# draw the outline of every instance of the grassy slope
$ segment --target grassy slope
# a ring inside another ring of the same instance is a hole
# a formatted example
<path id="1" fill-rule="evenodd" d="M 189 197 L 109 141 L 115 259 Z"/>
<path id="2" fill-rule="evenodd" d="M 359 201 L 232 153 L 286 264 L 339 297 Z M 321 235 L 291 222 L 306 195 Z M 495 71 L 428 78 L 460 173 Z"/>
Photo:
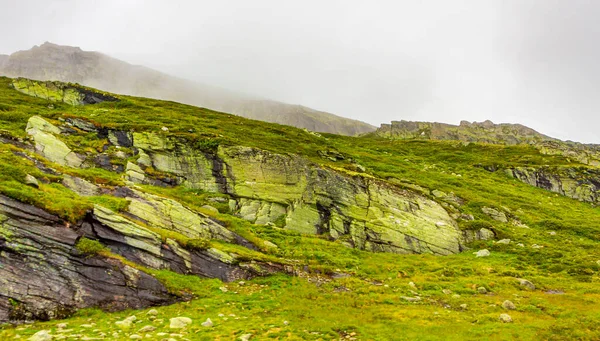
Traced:
<path id="1" fill-rule="evenodd" d="M 354 169 L 350 161 L 334 162 L 320 157 L 317 151 L 334 150 L 353 158 L 372 174 L 395 182 L 412 184 L 454 193 L 468 201 L 461 209 L 494 226 L 500 236 L 513 240 L 508 246 L 479 241 L 473 248 L 489 248 L 493 255 L 477 259 L 469 252 L 452 256 L 374 254 L 348 249 L 320 238 L 245 223 L 224 214 L 232 228 L 252 236 L 269 240 L 281 247 L 270 256 L 319 269 L 336 269 L 353 275 L 349 278 L 314 283 L 319 275 L 313 273 L 310 278 L 279 276 L 248 281 L 245 285 L 225 284 L 230 290 L 222 293 L 219 281 L 162 274 L 173 286 L 185 287 L 197 294 L 196 301 L 159 308 L 160 318 L 166 318 L 152 338 L 160 340 L 156 333 L 168 330 L 168 317 L 188 316 L 194 319 L 194 325 L 184 333 L 192 340 L 233 339 L 244 333 L 253 333 L 256 339 L 337 339 L 346 333 L 357 333 L 358 339 L 375 340 L 404 339 L 593 339 L 600 339 L 600 290 L 598 286 L 600 223 L 600 209 L 520 183 L 499 173 L 490 173 L 475 165 L 572 165 L 563 158 L 540 155 L 535 149 L 521 146 L 464 145 L 451 142 L 415 141 L 390 141 L 373 138 L 354 138 L 331 135 L 318 136 L 295 128 L 261 122 L 169 102 L 126 97 L 121 102 L 74 108 L 58 103 L 50 110 L 47 102 L 20 94 L 8 88 L 8 79 L 0 78 L 0 129 L 5 135 L 23 137 L 27 119 L 35 113 L 54 120 L 65 115 L 82 116 L 106 126 L 162 132 L 161 127 L 169 127 L 168 133 L 196 141 L 199 146 L 213 146 L 218 143 L 252 146 L 277 152 L 301 154 L 314 161 L 331 167 Z M 28 161 L 14 157 L 5 145 L 0 150 L 0 192 L 45 207 L 70 220 L 88 207 L 89 202 L 68 192 L 58 184 L 43 185 L 40 191 L 22 185 L 25 172 L 40 176 Z M 101 332 L 111 335 L 116 328 L 114 321 L 134 313 L 144 320 L 131 333 L 148 323 L 142 312 L 104 313 L 87 309 L 67 321 L 75 333 L 94 336 Z M 505 207 L 531 228 L 527 229 L 493 221 L 479 211 L 481 206 Z M 53 329 L 59 321 L 0 330 L 0 337 L 9 339 L 16 335 L 27 336 L 40 329 Z M 176 189 L 162 192 L 191 206 L 201 206 L 203 196 Z M 63 169 L 98 182 L 116 181 L 111 173 Z M 509 312 L 515 323 L 502 325 L 497 318 L 504 310 L 499 306 L 508 299 L 517 304 L 517 311 Z M 528 278 L 539 288 L 533 292 L 521 290 L 515 277 Z M 424 299 L 417 303 L 405 302 L 400 296 L 414 296 L 411 289 L 421 294 Z M 95 148 L 100 141 L 84 140 L 79 149 Z M 201 328 L 200 323 L 209 317 L 216 323 L 214 328 Z M 485 286 L 492 294 L 478 294 L 476 288 Z M 549 295 L 546 290 L 562 290 L 565 295 Z M 78 326 L 91 322 L 98 324 L 90 330 Z M 128 339 L 129 332 L 121 332 L 119 339 Z M 443 294 L 441 289 L 450 289 L 454 294 Z M 408 282 L 416 283 L 416 289 L 409 287 Z M 531 248 L 535 243 L 543 248 Z"/>

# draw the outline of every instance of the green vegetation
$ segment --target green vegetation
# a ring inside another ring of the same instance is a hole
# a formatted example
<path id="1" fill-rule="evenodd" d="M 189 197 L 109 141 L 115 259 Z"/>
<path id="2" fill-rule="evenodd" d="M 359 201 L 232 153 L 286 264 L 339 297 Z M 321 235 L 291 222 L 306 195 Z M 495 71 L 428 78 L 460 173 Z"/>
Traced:
<path id="1" fill-rule="evenodd" d="M 168 318 L 185 315 L 195 320 L 190 328 L 180 333 L 190 340 L 230 340 L 251 333 L 254 339 L 335 340 L 348 336 L 363 340 L 414 339 L 421 340 L 530 339 L 559 340 L 570 339 L 589 340 L 600 339 L 600 276 L 600 209 L 593 204 L 581 202 L 522 183 L 502 173 L 484 169 L 521 166 L 588 167 L 559 156 L 542 155 L 534 147 L 469 144 L 451 141 L 389 140 L 372 136 L 354 138 L 327 134 L 317 135 L 295 128 L 261 122 L 170 102 L 121 96 L 121 101 L 74 107 L 56 102 L 51 110 L 46 100 L 30 97 L 10 89 L 8 78 L 0 78 L 0 130 L 4 138 L 25 139 L 26 121 L 35 114 L 53 120 L 78 116 L 102 126 L 137 131 L 150 131 L 189 141 L 204 152 L 211 152 L 219 145 L 242 145 L 284 154 L 299 154 L 313 162 L 333 169 L 380 178 L 406 189 L 416 189 L 444 205 L 450 213 L 473 215 L 474 221 L 461 221 L 458 226 L 464 230 L 493 229 L 499 238 L 511 239 L 509 244 L 475 240 L 465 252 L 451 256 L 376 254 L 349 248 L 320 236 L 306 235 L 279 228 L 284 221 L 263 227 L 230 215 L 225 195 L 178 187 L 138 186 L 141 190 L 177 200 L 190 209 L 207 214 L 258 247 L 258 251 L 223 242 L 192 239 L 157 227 L 143 226 L 164 238 L 172 239 L 188 249 L 216 248 L 236 255 L 236 262 L 257 261 L 275 262 L 295 268 L 297 276 L 282 274 L 240 282 L 224 283 L 214 280 L 147 269 L 121 258 L 124 262 L 155 276 L 174 293 L 191 293 L 195 300 L 158 308 L 160 322 L 148 322 L 144 311 L 108 313 L 97 310 L 84 310 L 68 320 L 35 323 L 23 329 L 8 326 L 0 327 L 0 338 L 26 337 L 41 329 L 56 331 L 58 323 L 66 322 L 78 333 L 96 337 L 101 331 L 111 336 L 117 329 L 113 323 L 135 313 L 143 321 L 130 332 L 122 332 L 114 339 L 123 341 L 146 324 L 153 324 L 159 332 L 169 333 Z M 106 196 L 80 197 L 60 184 L 61 176 L 43 172 L 22 155 L 34 156 L 23 147 L 0 143 L 0 193 L 33 204 L 70 221 L 78 221 L 95 203 L 119 212 L 127 208 L 127 200 Z M 96 168 L 74 168 L 54 165 L 38 159 L 47 166 L 107 188 L 124 184 L 120 174 Z M 70 137 L 64 140 L 74 150 L 91 153 L 103 144 L 99 141 Z M 82 252 L 118 258 L 90 240 L 82 239 L 77 246 Z M 508 214 L 509 222 L 499 222 L 482 212 L 481 207 L 493 207 Z M 464 202 L 460 205 L 449 204 L 431 190 L 454 194 Z M 532 281 L 537 289 L 531 292 L 520 286 L 517 277 Z M 27 173 L 40 180 L 39 189 L 25 184 Z M 514 302 L 516 310 L 507 311 L 501 307 L 505 299 Z M 514 323 L 500 323 L 499 314 L 510 313 Z M 489 249 L 490 257 L 475 258 L 473 251 Z M 344 159 L 324 157 L 322 151 L 336 151 Z M 210 317 L 216 325 L 209 329 L 199 324 Z M 217 208 L 219 214 L 202 208 L 207 204 Z M 92 330 L 79 327 L 94 322 Z M 413 302 L 406 299 L 418 296 L 422 299 Z M 151 339 L 160 340 L 155 332 Z M 488 293 L 477 291 L 482 286 Z"/>
<path id="2" fill-rule="evenodd" d="M 82 253 L 90 257 L 95 256 L 103 252 L 107 251 L 107 248 L 98 241 L 97 240 L 93 240 L 86 238 L 81 238 L 76 245 L 77 250 Z"/>

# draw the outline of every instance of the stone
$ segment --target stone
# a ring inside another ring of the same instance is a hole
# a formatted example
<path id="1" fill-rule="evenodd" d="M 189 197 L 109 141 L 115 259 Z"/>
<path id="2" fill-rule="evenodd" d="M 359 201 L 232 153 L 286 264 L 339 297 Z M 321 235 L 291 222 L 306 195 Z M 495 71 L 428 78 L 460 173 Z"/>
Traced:
<path id="1" fill-rule="evenodd" d="M 201 324 L 204 327 L 213 327 L 213 323 L 210 318 L 207 318 L 207 320 Z"/>
<path id="2" fill-rule="evenodd" d="M 283 324 L 287 326 L 288 324 L 289 326 L 289 321 L 283 321 Z"/>
<path id="3" fill-rule="evenodd" d="M 467 221 L 472 221 L 474 220 L 474 216 L 471 214 L 460 214 L 459 219 Z"/>
<path id="4" fill-rule="evenodd" d="M 413 288 L 417 288 L 416 287 L 415 283 L 411 281 L 411 282 L 408 283 L 409 286 Z"/>
<path id="5" fill-rule="evenodd" d="M 509 300 L 505 300 L 502 304 L 502 307 L 507 310 L 515 310 L 516 308 L 515 304 Z"/>
<path id="6" fill-rule="evenodd" d="M 24 183 L 33 187 L 38 188 L 39 188 L 39 183 L 37 179 L 33 176 L 29 174 L 28 173 L 25 177 L 25 179 Z"/>
<path id="7" fill-rule="evenodd" d="M 121 329 L 127 329 L 131 328 L 133 324 L 137 319 L 135 315 L 128 317 L 123 320 L 115 322 L 115 326 L 116 325 Z"/>
<path id="8" fill-rule="evenodd" d="M 510 239 L 503 239 L 499 240 L 495 243 L 497 244 L 501 244 L 506 245 L 510 244 Z"/>
<path id="9" fill-rule="evenodd" d="M 528 290 L 532 291 L 536 289 L 535 285 L 530 281 L 525 279 L 518 278 L 517 280 L 520 286 L 525 289 Z"/>
<path id="10" fill-rule="evenodd" d="M 477 290 L 478 293 L 483 294 L 487 294 L 488 292 L 486 288 L 484 287 L 478 287 Z"/>
<path id="11" fill-rule="evenodd" d="M 482 212 L 491 217 L 491 218 L 500 222 L 507 223 L 508 219 L 505 213 L 500 211 L 493 208 L 485 207 L 481 207 Z"/>
<path id="12" fill-rule="evenodd" d="M 27 134 L 32 137 L 35 143 L 35 148 L 36 152 L 51 161 L 65 166 L 80 167 L 83 162 L 83 160 L 70 149 L 65 143 L 55 136 L 56 135 L 60 134 L 60 129 L 45 120 L 39 116 L 32 116 L 28 121 L 26 129 Z"/>
<path id="13" fill-rule="evenodd" d="M 192 325 L 192 319 L 191 319 L 187 317 L 176 317 L 170 319 L 170 328 L 173 329 L 182 329 L 188 327 L 191 323 Z"/>
<path id="14" fill-rule="evenodd" d="M 151 316 L 157 316 L 158 314 L 158 310 L 154 309 L 149 310 L 146 314 L 146 315 Z"/>
<path id="15" fill-rule="evenodd" d="M 448 289 L 443 289 L 442 292 L 447 295 L 453 294 L 452 293 L 452 291 Z"/>
<path id="16" fill-rule="evenodd" d="M 253 334 L 245 334 L 241 335 L 238 339 L 238 340 L 243 341 L 248 341 L 252 338 Z"/>
<path id="17" fill-rule="evenodd" d="M 148 333 L 153 331 L 157 328 L 151 325 L 147 325 L 138 330 L 139 333 Z"/>
<path id="18" fill-rule="evenodd" d="M 417 302 L 421 300 L 421 297 L 415 296 L 417 297 L 413 297 L 401 296 L 402 299 L 409 302 Z"/>
<path id="19" fill-rule="evenodd" d="M 145 173 L 139 166 L 131 162 L 127 162 L 126 169 L 126 173 L 128 177 L 129 181 L 136 183 L 144 183 L 144 182 L 146 178 Z"/>
<path id="20" fill-rule="evenodd" d="M 129 339 L 135 340 L 139 340 L 144 338 L 143 337 L 139 335 L 135 334 L 134 334 L 130 336 Z"/>
<path id="21" fill-rule="evenodd" d="M 65 174 L 63 176 L 62 184 L 73 191 L 82 196 L 95 196 L 100 195 L 100 188 L 94 184 L 86 180 Z"/>
<path id="22" fill-rule="evenodd" d="M 490 251 L 486 249 L 483 249 L 473 253 L 477 256 L 475 257 L 486 257 L 490 256 Z"/>
<path id="23" fill-rule="evenodd" d="M 510 315 L 506 314 L 501 314 L 499 318 L 501 322 L 505 323 L 509 323 L 513 322 L 513 321 Z"/>
<path id="24" fill-rule="evenodd" d="M 462 304 L 459 306 L 462 310 L 466 310 L 468 306 L 466 305 L 468 304 Z"/>
<path id="25" fill-rule="evenodd" d="M 208 205 L 204 205 L 200 208 L 202 208 L 212 213 L 219 214 L 219 213 L 218 209 L 212 206 Z"/>
<path id="26" fill-rule="evenodd" d="M 32 341 L 51 341 L 53 337 L 52 336 L 49 330 L 41 330 L 33 335 L 27 340 Z"/>

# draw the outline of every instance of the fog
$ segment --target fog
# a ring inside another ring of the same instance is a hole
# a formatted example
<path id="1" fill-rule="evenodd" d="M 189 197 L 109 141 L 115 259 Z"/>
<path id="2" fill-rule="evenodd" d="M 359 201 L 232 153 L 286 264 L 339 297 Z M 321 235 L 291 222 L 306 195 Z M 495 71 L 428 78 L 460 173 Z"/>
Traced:
<path id="1" fill-rule="evenodd" d="M 573 0 L 371 1 L 173 1 L 74 1 L 0 1 L 0 54 L 7 54 L 49 41 L 101 52 L 120 59 L 200 82 L 284 102 L 299 104 L 377 125 L 394 120 L 434 121 L 458 124 L 459 120 L 522 123 L 550 136 L 584 142 L 600 143 L 600 137 L 595 130 L 600 123 L 600 97 L 596 93 L 600 86 L 600 1 Z"/>

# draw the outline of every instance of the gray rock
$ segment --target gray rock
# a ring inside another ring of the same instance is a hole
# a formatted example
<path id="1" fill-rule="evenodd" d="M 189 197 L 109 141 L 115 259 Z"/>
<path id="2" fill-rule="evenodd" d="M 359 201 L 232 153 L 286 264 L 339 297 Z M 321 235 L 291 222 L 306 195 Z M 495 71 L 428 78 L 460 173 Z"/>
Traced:
<path id="1" fill-rule="evenodd" d="M 207 320 L 201 324 L 202 326 L 207 327 L 213 327 L 213 323 L 211 319 L 209 318 L 207 318 Z"/>
<path id="2" fill-rule="evenodd" d="M 170 319 L 170 328 L 173 329 L 181 329 L 185 328 L 191 324 L 192 324 L 192 319 L 191 319 L 187 317 L 176 317 Z"/>
<path id="3" fill-rule="evenodd" d="M 31 336 L 28 340 L 31 341 L 51 341 L 53 337 L 52 336 L 49 330 L 43 330 L 41 331 L 40 331 Z"/>
<path id="4" fill-rule="evenodd" d="M 241 335 L 238 339 L 238 340 L 243 341 L 248 341 L 252 338 L 253 334 L 245 334 Z"/>
<path id="5" fill-rule="evenodd" d="M 411 302 L 417 302 L 421 300 L 421 297 L 412 297 L 402 296 L 401 298 L 406 301 Z"/>
<path id="6" fill-rule="evenodd" d="M 501 322 L 505 323 L 509 323 L 513 322 L 513 321 L 510 315 L 506 314 L 501 314 L 499 318 Z"/>
<path id="7" fill-rule="evenodd" d="M 512 240 L 508 239 L 502 239 L 498 241 L 497 240 L 496 244 L 502 244 L 506 245 L 510 244 L 510 241 Z"/>
<path id="8" fill-rule="evenodd" d="M 100 188 L 94 184 L 86 180 L 76 177 L 64 174 L 62 184 L 73 191 L 82 196 L 95 196 L 100 194 Z"/>
<path id="9" fill-rule="evenodd" d="M 136 309 L 173 302 L 176 298 L 169 294 L 167 289 L 154 277 L 134 269 L 117 260 L 98 257 L 89 257 L 79 254 L 75 246 L 82 231 L 81 227 L 66 228 L 61 219 L 40 209 L 0 195 L 0 250 L 2 250 L 2 266 L 0 266 L 0 298 L 0 322 L 17 321 L 67 317 L 78 309 L 89 307 L 102 307 L 113 310 Z M 7 298 L 20 302 L 18 309 L 9 304 Z M 30 262 L 33 258 L 41 261 Z"/>
<path id="10" fill-rule="evenodd" d="M 486 288 L 484 287 L 478 287 L 477 290 L 478 293 L 483 294 L 487 294 L 488 292 Z"/>
<path id="11" fill-rule="evenodd" d="M 483 249 L 473 253 L 477 256 L 475 257 L 486 257 L 490 256 L 490 251 L 486 249 Z"/>
<path id="12" fill-rule="evenodd" d="M 509 300 L 505 300 L 502 304 L 502 307 L 507 310 L 515 310 L 516 308 L 515 304 Z"/>
<path id="13" fill-rule="evenodd" d="M 218 209 L 212 206 L 208 205 L 204 205 L 200 208 L 202 208 L 210 212 L 218 214 L 219 213 Z"/>
<path id="14" fill-rule="evenodd" d="M 460 214 L 459 219 L 467 221 L 472 221 L 474 220 L 474 216 L 470 214 Z"/>
<path id="15" fill-rule="evenodd" d="M 37 179 L 33 176 L 29 174 L 27 174 L 25 178 L 25 184 L 29 185 L 33 187 L 37 188 L 39 187 L 39 183 Z"/>
<path id="16" fill-rule="evenodd" d="M 482 207 L 481 209 L 483 213 L 484 213 L 489 216 L 493 219 L 500 222 L 507 223 L 508 219 L 505 213 L 495 209 L 487 207 Z"/>
<path id="17" fill-rule="evenodd" d="M 148 333 L 153 331 L 157 328 L 151 325 L 147 325 L 138 330 L 139 333 Z"/>
<path id="18" fill-rule="evenodd" d="M 528 290 L 532 291 L 536 289 L 535 285 L 530 281 L 525 279 L 518 278 L 517 280 L 520 286 Z"/>

